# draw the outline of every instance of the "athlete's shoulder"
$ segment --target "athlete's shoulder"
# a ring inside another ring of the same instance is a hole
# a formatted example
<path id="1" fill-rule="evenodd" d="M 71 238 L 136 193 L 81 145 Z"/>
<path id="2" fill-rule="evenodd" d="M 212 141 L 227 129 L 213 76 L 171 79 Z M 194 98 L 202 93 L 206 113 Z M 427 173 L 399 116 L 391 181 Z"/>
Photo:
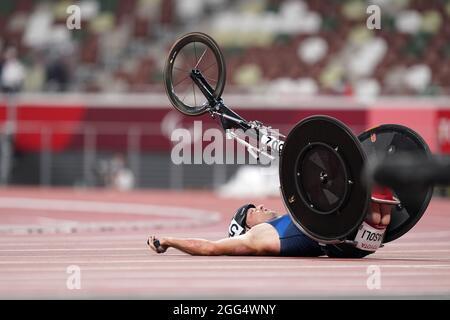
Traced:
<path id="1" fill-rule="evenodd" d="M 280 249 L 279 244 L 279 239 L 278 234 L 275 228 L 271 225 L 267 223 L 261 223 L 251 228 L 244 236 L 246 236 L 246 239 L 256 251 L 260 254 L 278 254 Z"/>
<path id="2" fill-rule="evenodd" d="M 292 222 L 291 216 L 288 214 L 283 214 L 273 219 L 268 221 L 267 223 L 273 225 L 271 226 L 275 226 L 281 223 L 288 223 Z"/>

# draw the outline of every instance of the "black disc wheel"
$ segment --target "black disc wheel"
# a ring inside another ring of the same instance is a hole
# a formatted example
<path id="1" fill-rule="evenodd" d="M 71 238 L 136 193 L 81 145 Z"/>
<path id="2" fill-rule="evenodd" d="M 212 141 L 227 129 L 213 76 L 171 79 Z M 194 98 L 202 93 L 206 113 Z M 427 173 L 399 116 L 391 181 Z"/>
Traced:
<path id="1" fill-rule="evenodd" d="M 199 71 L 213 90 L 213 97 L 219 99 L 224 89 L 226 78 L 226 69 L 223 55 L 217 43 L 209 36 L 203 33 L 198 32 L 194 32 L 185 35 L 178 40 L 172 47 L 167 58 L 164 71 L 164 81 L 166 92 L 172 105 L 179 111 L 186 115 L 195 116 L 200 115 L 206 112 L 208 107 L 207 100 L 205 96 L 191 78 L 191 73 Z"/>
<path id="2" fill-rule="evenodd" d="M 324 143 L 316 142 L 307 145 L 300 153 L 298 158 L 296 167 L 297 183 L 299 194 L 307 206 L 312 210 L 320 214 L 330 214 L 339 209 L 346 197 L 348 189 L 348 173 L 344 161 L 339 153 L 332 147 Z"/>
<path id="3" fill-rule="evenodd" d="M 308 236 L 322 243 L 339 243 L 359 227 L 366 215 L 370 197 L 370 193 L 361 179 L 362 171 L 365 160 L 365 155 L 357 138 L 345 124 L 334 118 L 319 115 L 306 118 L 297 124 L 290 132 L 285 141 L 281 155 L 279 173 L 281 190 L 284 202 L 295 224 Z"/>

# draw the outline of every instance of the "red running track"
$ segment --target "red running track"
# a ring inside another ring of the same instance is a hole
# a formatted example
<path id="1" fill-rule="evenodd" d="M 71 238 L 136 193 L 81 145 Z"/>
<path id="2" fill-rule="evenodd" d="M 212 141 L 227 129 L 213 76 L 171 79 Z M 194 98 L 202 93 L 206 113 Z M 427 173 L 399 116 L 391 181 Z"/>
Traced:
<path id="1" fill-rule="evenodd" d="M 93 298 L 206 299 L 223 298 L 228 299 L 255 298 L 286 299 L 313 298 L 375 298 L 450 297 L 450 201 L 437 198 L 433 199 L 427 212 L 413 230 L 403 237 L 387 245 L 372 256 L 360 260 L 319 258 L 241 257 L 192 257 L 171 249 L 163 256 L 150 252 L 145 243 L 148 234 L 197 237 L 217 239 L 226 235 L 227 222 L 233 211 L 244 201 L 219 198 L 209 192 L 185 192 L 139 191 L 128 193 L 99 190 L 47 189 L 7 189 L 0 189 L 0 298 L 7 299 L 29 298 Z M 80 289 L 69 289 L 67 284 L 76 284 L 67 272 L 69 266 L 78 266 L 80 271 Z M 264 199 L 246 199 L 280 210 L 284 209 L 279 198 Z M 379 272 L 380 278 L 375 278 L 373 272 Z"/>

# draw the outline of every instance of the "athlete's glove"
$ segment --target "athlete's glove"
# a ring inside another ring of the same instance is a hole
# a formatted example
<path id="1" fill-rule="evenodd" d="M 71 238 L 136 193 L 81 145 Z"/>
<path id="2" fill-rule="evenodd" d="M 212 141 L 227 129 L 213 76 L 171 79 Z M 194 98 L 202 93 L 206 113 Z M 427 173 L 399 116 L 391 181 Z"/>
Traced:
<path id="1" fill-rule="evenodd" d="M 368 222 L 369 221 L 365 221 L 359 226 L 357 234 L 355 238 L 356 247 L 362 250 L 371 251 L 375 251 L 381 246 L 386 230 L 386 226 L 373 225 Z M 383 205 L 396 205 L 400 203 L 399 199 L 395 197 L 393 193 L 389 188 L 377 186 L 373 188 L 371 196 L 371 201 Z"/>
<path id="2" fill-rule="evenodd" d="M 372 190 L 371 199 L 373 202 L 382 204 L 386 204 L 397 205 L 400 203 L 399 199 L 395 197 L 391 189 L 390 189 L 386 187 L 374 186 Z"/>

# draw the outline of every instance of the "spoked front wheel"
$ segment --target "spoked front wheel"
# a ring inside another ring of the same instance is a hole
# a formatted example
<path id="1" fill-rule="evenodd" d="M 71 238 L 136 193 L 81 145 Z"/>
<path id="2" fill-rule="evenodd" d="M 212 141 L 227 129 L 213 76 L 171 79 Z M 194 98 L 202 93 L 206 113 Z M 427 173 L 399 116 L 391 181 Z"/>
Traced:
<path id="1" fill-rule="evenodd" d="M 172 47 L 167 58 L 164 71 L 164 81 L 167 94 L 173 106 L 182 113 L 193 116 L 200 115 L 206 112 L 208 107 L 206 97 L 192 79 L 190 74 L 194 71 L 199 71 L 213 90 L 213 97 L 219 99 L 224 89 L 226 78 L 226 69 L 223 55 L 217 43 L 209 36 L 203 33 L 195 32 L 184 35 Z"/>

